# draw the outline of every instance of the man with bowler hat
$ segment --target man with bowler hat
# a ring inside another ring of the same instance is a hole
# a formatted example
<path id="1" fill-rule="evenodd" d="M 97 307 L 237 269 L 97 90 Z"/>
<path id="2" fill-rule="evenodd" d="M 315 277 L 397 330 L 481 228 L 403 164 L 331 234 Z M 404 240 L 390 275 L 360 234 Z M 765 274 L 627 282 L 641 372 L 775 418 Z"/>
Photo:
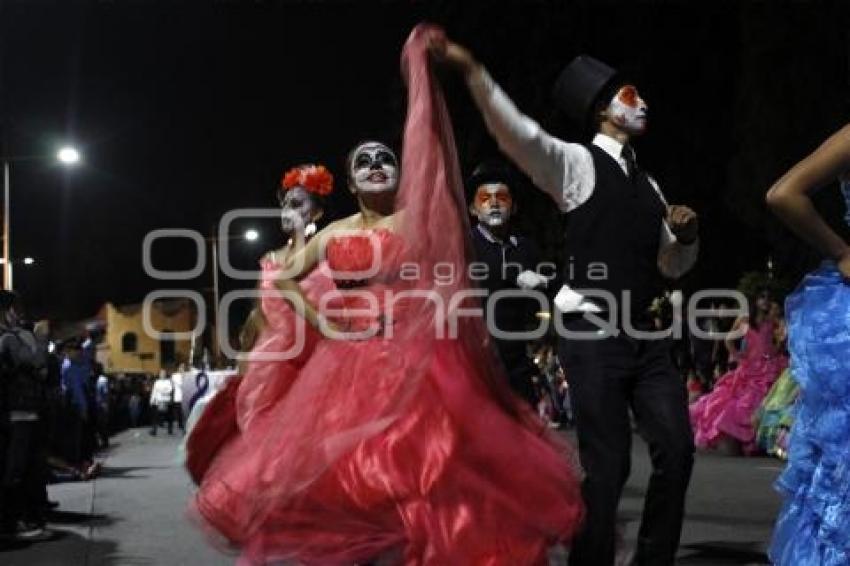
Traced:
<path id="1" fill-rule="evenodd" d="M 540 373 L 527 354 L 527 340 L 516 338 L 535 324 L 535 315 L 542 306 L 530 293 L 545 291 L 548 279 L 536 271 L 539 265 L 539 253 L 533 241 L 513 232 L 511 220 L 517 209 L 512 194 L 516 187 L 515 177 L 508 166 L 495 160 L 477 165 L 467 183 L 467 191 L 472 194 L 469 211 L 476 222 L 471 231 L 472 241 L 475 249 L 476 267 L 487 267 L 479 277 L 477 270 L 475 278 L 488 293 L 487 324 L 512 389 L 536 410 L 538 396 L 535 391 L 534 380 Z"/>
<path id="2" fill-rule="evenodd" d="M 656 182 L 640 166 L 630 142 L 646 130 L 648 106 L 635 87 L 609 66 L 587 55 L 576 57 L 560 74 L 554 90 L 555 103 L 576 125 L 594 131 L 589 144 L 568 143 L 545 132 L 536 122 L 521 113 L 468 50 L 435 33 L 431 40 L 432 55 L 460 70 L 487 126 L 501 148 L 556 203 L 564 217 L 564 284 L 554 301 L 562 319 L 557 321 L 559 357 L 568 377 L 575 415 L 580 457 L 586 476 L 582 488 L 587 508 L 586 523 L 570 551 L 570 564 L 606 566 L 614 563 L 617 550 L 616 519 L 618 503 L 630 470 L 631 438 L 630 409 L 649 448 L 653 469 L 646 495 L 634 563 L 652 565 L 673 565 L 680 537 L 686 492 L 693 464 L 693 440 L 688 415 L 684 382 L 672 366 L 669 337 L 655 335 L 647 309 L 662 290 L 662 277 L 677 278 L 693 267 L 697 254 L 697 216 L 685 206 L 668 206 Z"/>

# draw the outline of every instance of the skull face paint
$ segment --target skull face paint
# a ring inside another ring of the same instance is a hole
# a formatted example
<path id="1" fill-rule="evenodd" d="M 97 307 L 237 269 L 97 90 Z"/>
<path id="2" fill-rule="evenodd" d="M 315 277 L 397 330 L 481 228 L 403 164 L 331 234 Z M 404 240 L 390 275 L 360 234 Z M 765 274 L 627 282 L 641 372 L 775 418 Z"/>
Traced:
<path id="1" fill-rule="evenodd" d="M 647 124 L 648 105 L 639 95 L 637 89 L 632 85 L 626 85 L 619 89 L 610 102 L 607 111 L 610 120 L 624 131 L 630 134 L 638 134 L 642 133 L 646 130 Z"/>
<path id="2" fill-rule="evenodd" d="M 366 142 L 355 149 L 349 164 L 349 177 L 354 188 L 357 192 L 374 193 L 397 190 L 399 174 L 397 157 L 391 149 L 385 145 L 377 142 Z"/>
<path id="3" fill-rule="evenodd" d="M 288 190 L 280 196 L 281 214 L 281 226 L 284 233 L 289 234 L 293 234 L 299 232 L 303 232 L 305 227 L 310 224 L 321 210 L 317 205 L 314 199 L 307 190 L 300 186 L 296 186 Z"/>
<path id="4" fill-rule="evenodd" d="M 488 227 L 497 227 L 505 225 L 509 221 L 512 212 L 513 202 L 509 188 L 504 183 L 492 183 L 479 186 L 476 192 L 473 208 L 478 221 Z"/>

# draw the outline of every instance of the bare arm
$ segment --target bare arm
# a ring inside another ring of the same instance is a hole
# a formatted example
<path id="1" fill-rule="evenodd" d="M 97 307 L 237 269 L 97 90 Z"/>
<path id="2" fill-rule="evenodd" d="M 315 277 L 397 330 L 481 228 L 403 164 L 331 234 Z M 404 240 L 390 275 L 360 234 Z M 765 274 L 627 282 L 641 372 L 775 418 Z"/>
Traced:
<path id="1" fill-rule="evenodd" d="M 698 217 L 692 209 L 681 205 L 669 205 L 658 184 L 653 177 L 649 177 L 650 183 L 667 209 L 667 213 L 661 226 L 660 242 L 657 263 L 660 272 L 666 277 L 672 279 L 677 279 L 692 269 L 696 262 L 699 250 L 698 233 Z"/>
<path id="2" fill-rule="evenodd" d="M 699 248 L 699 242 L 696 235 L 677 233 L 677 228 L 684 226 L 693 226 L 693 232 L 696 232 L 697 218 L 695 213 L 689 208 L 682 206 L 669 206 L 667 219 L 662 222 L 660 243 L 658 257 L 658 266 L 661 273 L 666 277 L 673 279 L 677 279 L 692 269 L 697 260 Z"/>
<path id="3" fill-rule="evenodd" d="M 816 150 L 789 170 L 771 187 L 766 196 L 767 204 L 780 219 L 794 232 L 821 252 L 837 262 L 839 268 L 845 277 L 850 277 L 850 246 L 827 224 L 814 207 L 810 195 L 815 191 L 850 169 L 850 125 L 847 125 L 829 138 Z"/>
<path id="4" fill-rule="evenodd" d="M 316 266 L 322 258 L 324 244 L 333 231 L 339 227 L 339 223 L 333 223 L 323 229 L 287 259 L 282 267 L 282 271 L 275 283 L 276 288 L 281 291 L 284 299 L 292 306 L 293 310 L 315 328 L 320 328 L 320 317 L 316 308 L 307 298 L 298 282 L 309 274 Z"/>

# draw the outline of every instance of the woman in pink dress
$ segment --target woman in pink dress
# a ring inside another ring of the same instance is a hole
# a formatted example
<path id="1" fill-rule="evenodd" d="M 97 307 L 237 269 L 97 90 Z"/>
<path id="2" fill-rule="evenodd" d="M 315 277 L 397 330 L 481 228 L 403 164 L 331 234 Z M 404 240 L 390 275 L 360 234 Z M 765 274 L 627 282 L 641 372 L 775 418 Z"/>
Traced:
<path id="1" fill-rule="evenodd" d="M 402 65 L 410 92 L 404 142 L 404 174 L 398 179 L 398 164 L 387 147 L 372 141 L 359 145 L 349 157 L 349 185 L 360 205 L 359 213 L 328 226 L 295 257 L 277 284 L 303 318 L 333 339 L 321 340 L 265 428 L 265 436 L 236 454 L 242 473 L 206 483 L 196 502 L 198 512 L 213 530 L 242 549 L 242 559 L 251 564 L 290 560 L 296 563 L 330 565 L 369 562 L 415 565 L 545 565 L 547 546 L 570 541 L 582 517 L 581 496 L 571 453 L 508 388 L 495 360 L 468 280 L 465 206 L 448 114 L 428 66 L 427 40 L 430 28 L 416 27 L 405 47 Z M 339 287 L 314 302 L 295 283 L 309 276 L 324 256 Z"/>
<path id="2" fill-rule="evenodd" d="M 753 421 L 757 410 L 772 385 L 788 364 L 787 356 L 781 353 L 775 342 L 775 332 L 779 322 L 771 313 L 771 304 L 765 292 L 756 297 L 754 308 L 749 316 L 738 318 L 731 329 L 744 332 L 743 349 L 739 352 L 733 343 L 728 343 L 731 358 L 738 361 L 738 366 L 720 378 L 711 392 L 701 397 L 689 407 L 697 447 L 712 448 L 724 443 L 730 451 L 750 454 L 756 451 L 755 432 Z"/>
<path id="3" fill-rule="evenodd" d="M 194 481 L 204 489 L 202 482 L 210 466 L 225 445 L 236 442 L 251 442 L 249 433 L 253 427 L 257 417 L 265 413 L 285 396 L 297 374 L 322 336 L 302 321 L 274 287 L 282 266 L 297 249 L 316 234 L 316 222 L 324 215 L 325 199 L 333 189 L 333 176 L 321 165 L 304 164 L 291 169 L 282 177 L 278 194 L 281 211 L 281 228 L 289 238 L 285 247 L 268 253 L 260 262 L 261 270 L 257 307 L 251 312 L 240 334 L 242 350 L 251 353 L 240 362 L 240 374 L 215 395 L 192 428 L 186 443 L 187 467 Z M 303 292 L 313 300 L 334 288 L 327 265 L 322 264 L 300 283 Z M 230 468 L 225 464 L 219 464 L 217 473 L 225 473 Z"/>

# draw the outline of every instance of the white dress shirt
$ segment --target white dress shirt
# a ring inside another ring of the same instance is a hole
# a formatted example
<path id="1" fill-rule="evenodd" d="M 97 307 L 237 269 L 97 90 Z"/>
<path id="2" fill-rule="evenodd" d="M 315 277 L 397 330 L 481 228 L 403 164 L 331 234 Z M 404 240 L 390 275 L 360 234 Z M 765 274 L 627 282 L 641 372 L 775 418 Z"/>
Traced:
<path id="1" fill-rule="evenodd" d="M 468 77 L 468 85 L 474 100 L 482 114 L 486 125 L 501 149 L 531 178 L 535 185 L 551 197 L 563 213 L 570 212 L 588 201 L 596 185 L 596 173 L 591 153 L 583 144 L 565 142 L 548 134 L 535 121 L 521 113 L 482 66 Z M 660 226 L 660 242 L 657 267 L 665 277 L 677 279 L 692 268 L 698 255 L 698 240 L 688 245 L 679 243 L 665 219 Z M 555 299 L 555 305 L 563 312 L 589 311 L 598 312 L 598 307 L 564 284 Z M 592 143 L 613 157 L 627 173 L 627 165 L 621 154 L 623 145 L 615 139 L 598 133 Z M 649 176 L 650 182 L 665 205 L 666 201 L 656 181 Z"/>
<path id="2" fill-rule="evenodd" d="M 180 372 L 176 372 L 172 374 L 171 379 L 174 387 L 174 391 L 173 398 L 174 403 L 182 403 L 183 397 L 183 374 Z"/>
<path id="3" fill-rule="evenodd" d="M 150 406 L 159 406 L 166 405 L 172 402 L 173 398 L 174 388 L 173 384 L 170 379 L 165 378 L 155 380 L 151 393 L 150 400 Z"/>

